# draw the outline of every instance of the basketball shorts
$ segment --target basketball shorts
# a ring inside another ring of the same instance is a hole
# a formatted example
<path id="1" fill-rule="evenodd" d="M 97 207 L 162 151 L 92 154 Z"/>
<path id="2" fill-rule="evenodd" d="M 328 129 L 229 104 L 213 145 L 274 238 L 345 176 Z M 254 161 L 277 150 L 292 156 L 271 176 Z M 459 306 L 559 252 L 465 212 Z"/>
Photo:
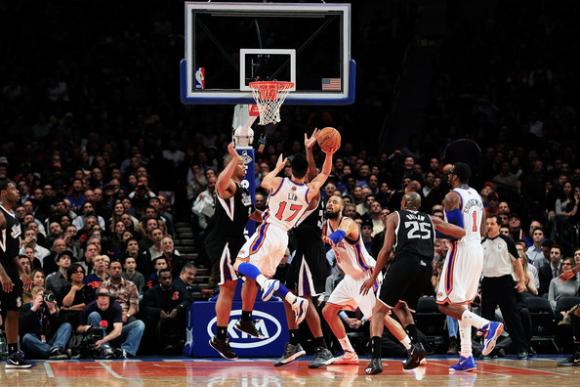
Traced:
<path id="1" fill-rule="evenodd" d="M 303 240 L 297 240 L 297 248 L 294 253 L 285 281 L 287 287 L 296 291 L 299 296 L 316 296 L 323 293 L 325 289 L 326 279 L 330 274 L 331 267 L 326 258 L 326 254 L 321 239 L 305 239 Z"/>
<path id="2" fill-rule="evenodd" d="M 432 261 L 426 258 L 410 255 L 400 255 L 395 257 L 386 274 L 380 289 L 378 299 L 389 308 L 394 308 L 400 300 L 405 302 L 410 310 L 415 310 L 420 297 L 428 291 L 431 286 Z"/>
<path id="3" fill-rule="evenodd" d="M 346 276 L 338 284 L 332 292 L 327 302 L 337 305 L 343 306 L 345 309 L 354 311 L 358 307 L 366 318 L 370 319 L 372 315 L 372 311 L 376 302 L 376 294 L 375 292 L 380 286 L 381 275 L 377 280 L 374 291 L 370 291 L 365 295 L 360 295 L 360 289 L 363 283 L 368 278 L 368 274 L 358 279 L 356 279 L 350 276 Z"/>
<path id="4" fill-rule="evenodd" d="M 11 279 L 14 284 L 12 292 L 4 292 L 0 285 L 0 310 L 2 314 L 3 319 L 5 322 L 6 313 L 9 311 L 18 311 L 22 305 L 23 285 L 19 277 L 18 272 L 14 264 L 2 262 L 2 263 L 8 275 Z"/>
<path id="5" fill-rule="evenodd" d="M 243 262 L 248 262 L 259 268 L 262 274 L 269 278 L 273 277 L 279 264 L 283 258 L 288 245 L 288 235 L 287 231 L 275 225 L 267 223 L 262 223 L 256 231 L 244 244 L 237 255 L 237 258 Z"/>
<path id="6" fill-rule="evenodd" d="M 479 242 L 473 242 L 456 241 L 452 242 L 443 266 L 437 289 L 437 303 L 442 304 L 466 304 L 472 302 L 477 293 L 483 266 L 483 250 Z"/>
<path id="7" fill-rule="evenodd" d="M 217 265 L 219 269 L 219 280 L 218 285 L 222 285 L 229 281 L 236 281 L 238 277 L 233 265 L 238 252 L 244 242 L 244 238 L 215 239 L 213 238 L 206 240 L 205 249 L 212 264 Z"/>

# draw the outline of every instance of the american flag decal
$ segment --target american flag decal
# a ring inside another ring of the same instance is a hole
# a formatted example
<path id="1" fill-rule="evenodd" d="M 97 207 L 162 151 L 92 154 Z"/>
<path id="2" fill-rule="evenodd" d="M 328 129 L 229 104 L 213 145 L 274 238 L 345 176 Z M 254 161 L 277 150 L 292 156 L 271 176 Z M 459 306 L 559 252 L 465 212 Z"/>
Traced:
<path id="1" fill-rule="evenodd" d="M 322 90 L 325 91 L 340 91 L 341 89 L 341 78 L 322 78 Z"/>

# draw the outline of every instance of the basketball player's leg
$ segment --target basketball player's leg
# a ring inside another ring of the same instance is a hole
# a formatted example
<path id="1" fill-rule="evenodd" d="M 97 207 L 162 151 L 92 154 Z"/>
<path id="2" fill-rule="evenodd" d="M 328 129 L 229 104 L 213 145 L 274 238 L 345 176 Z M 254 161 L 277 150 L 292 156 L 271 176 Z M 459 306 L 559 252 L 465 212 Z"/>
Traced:
<path id="1" fill-rule="evenodd" d="M 215 308 L 216 312 L 216 335 L 210 340 L 209 345 L 213 348 L 224 358 L 230 360 L 236 359 L 237 355 L 231 348 L 227 340 L 227 330 L 231 312 L 232 304 L 236 289 L 237 281 L 230 280 L 219 285 L 220 292 L 217 299 Z"/>
<path id="2" fill-rule="evenodd" d="M 365 373 L 371 375 L 381 373 L 383 369 L 382 364 L 382 356 L 381 349 L 382 341 L 381 339 L 383 334 L 385 323 L 385 317 L 389 312 L 389 308 L 380 299 L 375 304 L 370 322 L 371 350 L 371 359 L 368 365 L 365 369 Z"/>
<path id="3" fill-rule="evenodd" d="M 6 364 L 6 368 L 30 368 L 33 364 L 25 359 L 23 353 L 18 349 L 19 335 L 19 310 L 21 306 L 22 292 L 22 284 L 16 272 L 7 271 L 15 286 L 10 293 L 5 293 L 0 287 L 0 301 L 3 311 L 3 319 L 9 356 Z"/>

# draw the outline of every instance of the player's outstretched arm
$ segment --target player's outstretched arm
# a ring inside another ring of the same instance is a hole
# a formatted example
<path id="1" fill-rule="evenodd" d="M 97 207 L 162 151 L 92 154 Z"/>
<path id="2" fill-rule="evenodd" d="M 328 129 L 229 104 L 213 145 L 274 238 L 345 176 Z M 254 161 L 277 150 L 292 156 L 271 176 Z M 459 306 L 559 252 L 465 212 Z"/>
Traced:
<path id="1" fill-rule="evenodd" d="M 359 236 L 359 229 L 357 224 L 351 219 L 345 217 L 342 221 L 336 231 L 329 235 L 329 239 L 335 244 L 341 242 L 344 238 L 348 238 L 352 240 L 358 240 Z"/>
<path id="2" fill-rule="evenodd" d="M 326 155 L 322 170 L 308 185 L 309 189 L 307 196 L 307 200 L 310 202 L 313 198 L 317 196 L 320 190 L 325 183 L 329 176 L 331 172 L 332 168 L 332 157 L 335 150 L 330 151 L 332 152 L 327 152 Z"/>
<path id="3" fill-rule="evenodd" d="M 444 221 L 439 218 L 435 217 L 430 217 L 435 227 L 436 231 L 437 231 L 445 236 L 454 239 L 460 239 L 465 236 L 465 231 L 464 229 Z"/>
<path id="4" fill-rule="evenodd" d="M 280 154 L 276 165 L 274 169 L 267 174 L 262 180 L 261 186 L 270 192 L 274 191 L 279 186 L 281 182 L 281 178 L 276 176 L 284 169 L 287 162 L 287 158 L 283 158 L 283 154 Z"/>
<path id="5" fill-rule="evenodd" d="M 316 163 L 315 162 L 313 149 L 316 142 L 316 136 L 319 130 L 315 128 L 311 136 L 309 138 L 306 132 L 304 135 L 304 142 L 306 153 L 306 157 L 308 164 L 307 177 L 309 181 L 313 180 L 316 177 L 317 173 Z"/>
<path id="6" fill-rule="evenodd" d="M 235 194 L 236 186 L 232 179 L 236 168 L 238 164 L 240 159 L 239 155 L 235 149 L 233 143 L 229 143 L 227 148 L 230 159 L 229 163 L 219 175 L 216 184 L 216 191 L 219 196 L 223 199 L 228 199 Z"/>

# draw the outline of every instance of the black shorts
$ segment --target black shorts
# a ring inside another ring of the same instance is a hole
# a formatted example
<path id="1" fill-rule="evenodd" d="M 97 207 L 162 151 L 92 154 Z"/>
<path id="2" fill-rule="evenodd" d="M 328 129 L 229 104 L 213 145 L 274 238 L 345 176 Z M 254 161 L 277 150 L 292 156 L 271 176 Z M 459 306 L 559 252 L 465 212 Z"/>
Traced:
<path id="1" fill-rule="evenodd" d="M 416 256 L 406 255 L 402 256 L 396 256 L 393 262 L 389 268 L 383 280 L 380 290 L 378 299 L 389 308 L 393 308 L 400 300 L 405 301 L 410 309 L 415 310 L 419 299 L 423 294 L 427 293 L 431 287 L 432 260 Z"/>
<path id="2" fill-rule="evenodd" d="M 288 288 L 296 291 L 298 296 L 315 296 L 324 292 L 327 278 L 330 274 L 331 267 L 326 258 L 326 253 L 321 239 L 297 240 L 297 248 L 293 256 L 286 278 L 285 283 Z"/>
<path id="3" fill-rule="evenodd" d="M 238 253 L 244 243 L 244 238 L 228 239 L 218 239 L 208 238 L 205 244 L 206 252 L 211 263 L 218 266 L 219 270 L 219 280 L 218 284 L 221 285 L 229 281 L 236 281 L 238 278 L 237 274 L 233 267 L 235 261 Z"/>
<path id="4" fill-rule="evenodd" d="M 0 285 L 0 309 L 3 318 L 5 318 L 7 311 L 18 311 L 22 305 L 23 285 L 19 277 L 17 269 L 12 265 L 6 265 L 3 263 L 4 268 L 14 284 L 13 290 L 9 293 L 4 292 Z"/>

